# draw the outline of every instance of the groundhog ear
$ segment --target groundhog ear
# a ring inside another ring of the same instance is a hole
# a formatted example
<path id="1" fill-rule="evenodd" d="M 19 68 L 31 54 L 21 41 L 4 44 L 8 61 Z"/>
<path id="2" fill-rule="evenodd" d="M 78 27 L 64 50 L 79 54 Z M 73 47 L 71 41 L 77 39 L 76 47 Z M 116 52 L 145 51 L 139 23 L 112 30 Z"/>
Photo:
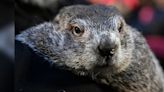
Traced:
<path id="1" fill-rule="evenodd" d="M 46 38 L 51 31 L 51 34 L 53 30 L 54 32 L 54 27 L 52 23 L 46 22 L 47 23 L 40 24 L 36 26 L 30 28 L 24 31 L 20 34 L 16 35 L 16 38 L 14 38 L 18 41 L 22 42 L 22 43 L 27 45 L 32 48 L 36 47 L 38 43 L 42 40 Z"/>
<path id="2" fill-rule="evenodd" d="M 113 19 L 114 22 L 113 22 L 115 26 L 118 31 L 118 32 L 122 32 L 123 31 L 126 24 L 126 23 L 122 16 L 115 16 Z"/>

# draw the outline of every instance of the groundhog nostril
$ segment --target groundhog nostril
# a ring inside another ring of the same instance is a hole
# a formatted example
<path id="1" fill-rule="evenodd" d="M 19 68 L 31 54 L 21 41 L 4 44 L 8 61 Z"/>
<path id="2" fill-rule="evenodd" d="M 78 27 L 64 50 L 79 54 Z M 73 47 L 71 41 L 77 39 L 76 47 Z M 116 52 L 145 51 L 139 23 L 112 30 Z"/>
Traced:
<path id="1" fill-rule="evenodd" d="M 102 47 L 104 46 L 98 46 L 99 54 L 104 57 L 107 56 L 113 56 L 115 52 L 115 49 L 114 48 L 110 48 L 109 46 Z"/>
<path id="2" fill-rule="evenodd" d="M 98 48 L 99 54 L 104 57 L 107 56 L 113 56 L 115 52 L 116 45 L 112 42 L 108 36 L 104 36 L 101 40 L 99 45 Z"/>

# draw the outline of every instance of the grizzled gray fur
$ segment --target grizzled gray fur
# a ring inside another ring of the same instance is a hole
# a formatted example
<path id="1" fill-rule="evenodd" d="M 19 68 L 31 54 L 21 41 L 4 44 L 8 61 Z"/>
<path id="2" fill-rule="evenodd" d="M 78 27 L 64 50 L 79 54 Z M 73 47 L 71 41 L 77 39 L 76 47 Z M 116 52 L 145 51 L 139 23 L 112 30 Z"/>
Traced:
<path id="1" fill-rule="evenodd" d="M 125 21 L 118 11 L 113 7 L 109 7 L 97 5 L 86 6 L 82 5 L 74 5 L 62 9 L 52 22 L 47 22 L 31 28 L 26 30 L 22 34 L 17 35 L 16 39 L 29 46 L 35 51 L 49 61 L 54 63 L 57 66 L 62 67 L 62 69 L 70 70 L 70 71 L 81 76 L 88 76 L 99 83 L 102 83 L 110 86 L 117 90 L 117 92 L 164 92 L 164 75 L 161 67 L 146 42 L 143 36 L 135 29 L 126 24 Z"/>

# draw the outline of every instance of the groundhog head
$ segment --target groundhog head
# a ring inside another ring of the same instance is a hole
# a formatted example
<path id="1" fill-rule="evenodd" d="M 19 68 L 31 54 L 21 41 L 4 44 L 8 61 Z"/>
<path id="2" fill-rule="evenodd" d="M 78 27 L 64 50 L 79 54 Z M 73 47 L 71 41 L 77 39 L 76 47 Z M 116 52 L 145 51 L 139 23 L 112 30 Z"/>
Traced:
<path id="1" fill-rule="evenodd" d="M 16 39 L 26 44 L 39 54 L 49 61 L 62 68 L 70 70 L 81 75 L 86 75 L 92 73 L 97 73 L 102 71 L 100 70 L 105 70 L 108 72 L 113 72 L 113 68 L 116 71 L 120 71 L 122 68 L 130 63 L 128 60 L 131 56 L 132 41 L 130 31 L 127 30 L 125 21 L 119 13 L 114 7 L 109 7 L 97 5 L 88 6 L 80 5 L 65 7 L 59 13 L 52 22 L 47 22 L 31 28 L 26 30 L 22 34 L 17 35 Z"/>

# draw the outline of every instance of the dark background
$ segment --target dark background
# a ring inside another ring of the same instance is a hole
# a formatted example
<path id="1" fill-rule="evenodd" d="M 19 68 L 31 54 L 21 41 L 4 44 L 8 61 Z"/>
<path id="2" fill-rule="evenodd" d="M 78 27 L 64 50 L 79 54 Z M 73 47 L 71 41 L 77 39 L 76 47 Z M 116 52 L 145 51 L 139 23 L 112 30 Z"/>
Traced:
<path id="1" fill-rule="evenodd" d="M 14 89 L 13 85 L 14 81 L 14 62 L 13 58 L 9 57 L 7 53 L 9 52 L 3 52 L 0 44 L 0 91 L 1 92 L 12 92 Z M 8 25 L 12 23 L 11 22 L 15 21 L 14 20 L 14 2 L 10 0 L 1 0 L 0 3 L 0 12 L 1 10 L 0 17 L 0 43 L 1 45 L 2 43 L 3 35 L 1 35 L 3 31 L 9 32 L 7 31 L 9 30 L 4 29 L 4 27 L 8 28 Z M 12 30 L 13 31 L 14 31 L 13 27 Z M 9 40 L 13 40 L 15 39 L 11 39 Z M 12 49 L 14 49 L 13 47 Z"/>

